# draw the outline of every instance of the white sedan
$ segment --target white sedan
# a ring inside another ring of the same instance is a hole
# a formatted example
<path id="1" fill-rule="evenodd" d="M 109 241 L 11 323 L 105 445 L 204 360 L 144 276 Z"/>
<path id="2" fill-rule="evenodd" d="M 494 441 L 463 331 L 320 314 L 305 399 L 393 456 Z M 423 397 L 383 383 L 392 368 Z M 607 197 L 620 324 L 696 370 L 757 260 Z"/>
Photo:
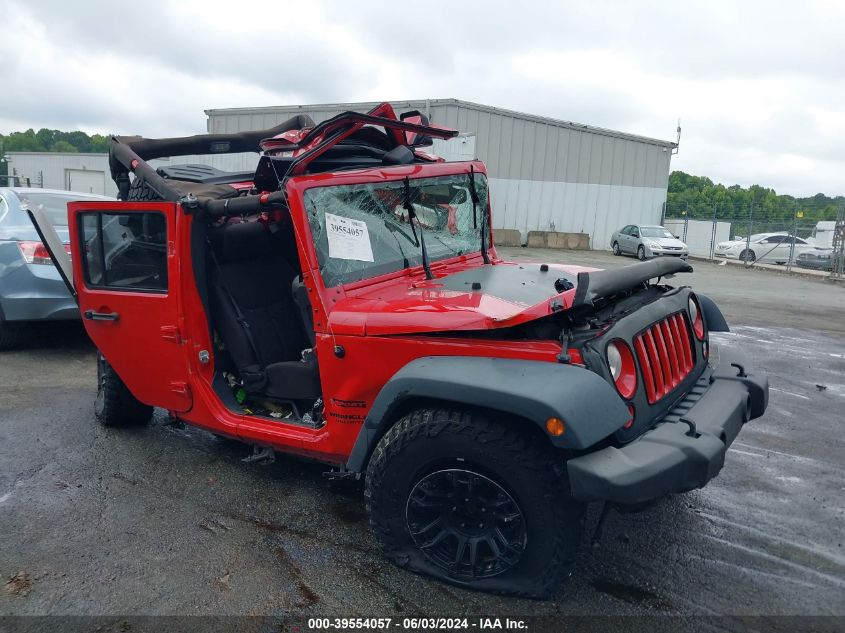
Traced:
<path id="1" fill-rule="evenodd" d="M 783 265 L 788 262 L 792 253 L 793 261 L 802 253 L 816 250 L 816 246 L 801 238 L 782 233 L 764 233 L 753 235 L 748 239 L 742 238 L 717 244 L 714 253 L 716 257 L 735 259 L 752 262 L 757 261 L 775 262 Z"/>

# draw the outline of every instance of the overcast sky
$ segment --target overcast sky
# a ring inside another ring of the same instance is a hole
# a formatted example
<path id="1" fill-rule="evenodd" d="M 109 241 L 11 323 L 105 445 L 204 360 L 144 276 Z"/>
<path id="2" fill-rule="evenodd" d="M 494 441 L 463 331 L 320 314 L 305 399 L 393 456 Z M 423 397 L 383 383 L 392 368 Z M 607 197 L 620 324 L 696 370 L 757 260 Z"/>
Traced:
<path id="1" fill-rule="evenodd" d="M 761 184 L 792 195 L 845 194 L 845 2 L 533 2 L 407 1 L 378 3 L 178 0 L 171 2 L 0 0 L 0 132 L 46 128 L 160 136 L 205 132 L 205 108 L 451 97 L 664 139 L 674 139 L 678 117 L 683 127 L 680 151 L 672 167 L 729 184 Z"/>

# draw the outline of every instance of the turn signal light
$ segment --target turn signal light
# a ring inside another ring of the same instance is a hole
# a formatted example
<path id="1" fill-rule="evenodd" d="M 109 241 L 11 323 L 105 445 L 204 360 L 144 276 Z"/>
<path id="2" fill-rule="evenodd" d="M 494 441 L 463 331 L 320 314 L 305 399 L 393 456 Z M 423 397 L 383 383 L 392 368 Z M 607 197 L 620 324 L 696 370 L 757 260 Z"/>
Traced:
<path id="1" fill-rule="evenodd" d="M 560 418 L 552 417 L 546 420 L 546 428 L 548 433 L 553 436 L 557 437 L 562 435 L 565 431 L 565 426 L 564 422 Z"/>
<path id="2" fill-rule="evenodd" d="M 629 416 L 629 420 L 623 425 L 623 429 L 629 429 L 633 426 L 635 419 L 635 409 L 633 405 L 629 403 L 628 408 Z"/>

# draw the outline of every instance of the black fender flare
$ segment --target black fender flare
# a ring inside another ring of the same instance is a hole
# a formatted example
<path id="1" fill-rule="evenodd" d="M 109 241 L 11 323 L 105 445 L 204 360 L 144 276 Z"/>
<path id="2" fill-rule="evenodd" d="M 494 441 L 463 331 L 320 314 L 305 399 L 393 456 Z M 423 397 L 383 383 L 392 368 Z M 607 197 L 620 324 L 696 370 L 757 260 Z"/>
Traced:
<path id="1" fill-rule="evenodd" d="M 714 301 L 708 297 L 700 294 L 696 294 L 700 306 L 703 314 L 703 318 L 708 331 L 715 332 L 729 332 L 730 328 L 723 314 Z"/>
<path id="2" fill-rule="evenodd" d="M 350 472 L 363 472 L 377 442 L 395 420 L 397 410 L 412 400 L 437 400 L 463 406 L 476 406 L 528 420 L 536 424 L 555 446 L 566 449 L 579 450 L 589 447 L 621 428 L 630 419 L 627 407 L 612 385 L 599 375 L 583 367 L 550 362 L 481 357 L 434 356 L 418 358 L 401 368 L 383 387 L 376 398 L 361 428 L 346 465 Z M 563 435 L 556 437 L 549 436 L 545 429 L 545 422 L 550 416 L 564 420 L 565 430 Z"/>

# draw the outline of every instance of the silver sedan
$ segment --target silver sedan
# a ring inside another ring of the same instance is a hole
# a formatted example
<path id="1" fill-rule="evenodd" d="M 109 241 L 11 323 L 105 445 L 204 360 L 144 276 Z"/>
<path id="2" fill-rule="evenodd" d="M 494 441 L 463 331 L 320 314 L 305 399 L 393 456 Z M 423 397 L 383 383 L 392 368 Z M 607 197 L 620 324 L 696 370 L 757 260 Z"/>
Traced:
<path id="1" fill-rule="evenodd" d="M 688 257 L 689 251 L 687 245 L 662 226 L 650 225 L 628 225 L 612 234 L 610 245 L 615 256 L 626 254 L 635 255 L 642 261 L 653 257 L 664 256 L 670 256 L 679 257 L 684 259 Z"/>
<path id="2" fill-rule="evenodd" d="M 107 201 L 113 198 L 71 192 L 31 188 L 0 188 L 0 350 L 12 347 L 17 343 L 24 326 L 32 321 L 74 319 L 80 318 L 78 308 L 40 239 L 25 209 L 40 207 L 49 217 L 66 247 L 69 240 L 67 213 L 67 202 L 85 200 Z"/>

